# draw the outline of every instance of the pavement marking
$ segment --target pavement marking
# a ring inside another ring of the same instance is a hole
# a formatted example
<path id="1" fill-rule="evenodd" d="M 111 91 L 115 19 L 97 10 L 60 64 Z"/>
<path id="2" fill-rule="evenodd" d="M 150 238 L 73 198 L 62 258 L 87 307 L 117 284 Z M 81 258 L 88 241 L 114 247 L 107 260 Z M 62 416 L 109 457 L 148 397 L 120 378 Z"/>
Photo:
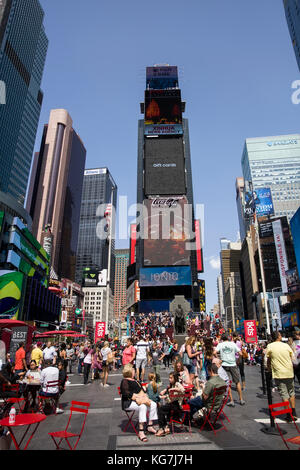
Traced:
<path id="1" fill-rule="evenodd" d="M 270 422 L 270 418 L 264 418 L 266 419 L 262 418 L 264 419 L 254 419 L 254 421 L 262 424 L 269 424 Z M 279 423 L 286 424 L 291 424 L 287 422 L 287 421 L 276 418 L 276 419 Z M 296 423 L 300 423 L 300 419 L 298 418 L 296 421 Z"/>
<path id="2" fill-rule="evenodd" d="M 90 409 L 88 410 L 88 414 L 108 414 L 113 412 L 113 409 L 111 408 L 102 408 L 98 409 Z M 67 410 L 63 413 L 67 415 L 71 414 L 70 413 L 70 410 Z"/>
<path id="3" fill-rule="evenodd" d="M 114 398 L 115 401 L 121 401 L 121 398 Z"/>

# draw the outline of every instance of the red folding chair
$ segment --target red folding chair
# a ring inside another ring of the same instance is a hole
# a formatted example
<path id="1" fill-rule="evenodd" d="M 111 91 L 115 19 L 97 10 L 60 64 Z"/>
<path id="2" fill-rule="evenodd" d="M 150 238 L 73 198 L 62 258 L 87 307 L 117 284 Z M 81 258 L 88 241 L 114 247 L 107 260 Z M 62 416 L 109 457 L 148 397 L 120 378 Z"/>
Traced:
<path id="1" fill-rule="evenodd" d="M 25 409 L 26 401 L 24 397 L 5 397 L 6 392 L 11 392 L 17 395 L 19 395 L 20 384 L 13 384 L 9 385 L 5 384 L 2 384 L 2 398 L 4 401 L 6 411 L 7 410 L 6 414 L 8 414 L 10 408 L 9 405 L 11 406 L 13 405 L 17 405 L 16 410 L 16 412 L 22 413 Z"/>
<path id="2" fill-rule="evenodd" d="M 292 414 L 292 410 L 289 401 L 285 401 L 280 403 L 269 405 L 269 407 L 271 414 L 274 419 L 276 425 L 282 439 L 286 446 L 289 451 L 290 449 L 287 443 L 298 445 L 300 451 L 300 431 Z M 277 421 L 276 422 L 276 417 L 287 413 L 291 416 L 293 423 L 298 433 L 298 435 L 292 438 L 286 439 L 284 437 Z M 276 411 L 276 408 L 282 408 L 280 409 Z"/>
<path id="3" fill-rule="evenodd" d="M 54 414 L 56 414 L 56 410 L 59 398 L 59 390 L 56 395 L 51 396 L 47 396 L 39 395 L 38 399 L 39 401 L 39 408 L 40 412 L 44 413 L 44 407 L 45 403 L 50 403 L 51 408 Z M 52 388 L 57 388 L 59 389 L 59 384 L 60 384 L 59 380 L 55 381 L 51 381 L 47 382 L 46 387 L 46 393 L 48 393 L 48 390 Z"/>
<path id="4" fill-rule="evenodd" d="M 85 425 L 89 407 L 91 403 L 84 402 L 72 401 L 70 409 L 70 416 L 66 427 L 64 431 L 51 432 L 47 433 L 50 435 L 56 446 L 56 450 L 61 450 L 61 444 L 64 439 L 67 443 L 70 450 L 75 450 L 82 435 Z M 83 413 L 84 417 L 80 432 L 78 433 L 70 432 L 68 431 L 72 418 L 73 412 Z M 73 448 L 69 440 L 69 439 L 77 437 L 77 439 Z"/>
<path id="5" fill-rule="evenodd" d="M 188 421 L 189 432 L 191 435 L 191 424 L 190 405 L 186 403 L 186 392 L 182 392 L 175 390 L 170 390 L 169 395 L 171 401 L 178 401 L 182 400 L 182 404 L 179 410 L 171 410 L 169 423 L 172 427 L 172 432 L 174 435 L 174 424 L 179 424 L 183 432 L 186 424 L 184 424 Z M 182 416 L 177 416 L 180 414 Z"/>
<path id="6" fill-rule="evenodd" d="M 126 432 L 129 426 L 131 426 L 137 436 L 139 435 L 137 430 L 133 422 L 133 418 L 135 414 L 135 410 L 130 411 L 126 410 L 122 410 L 126 413 L 128 420 L 124 429 L 121 430 L 124 432 Z M 121 396 L 121 391 L 120 387 L 117 387 L 119 396 Z M 137 421 L 136 425 L 136 427 L 138 423 Z"/>
<path id="7" fill-rule="evenodd" d="M 223 421 L 220 428 L 214 428 L 222 412 L 227 419 L 229 421 L 226 415 L 224 414 L 223 409 L 228 399 L 229 394 L 229 390 L 227 386 L 219 387 L 214 389 L 213 394 L 213 400 L 210 409 L 205 413 L 204 417 L 204 421 L 199 431 L 202 431 L 208 423 L 216 436 L 217 431 L 224 429 L 228 431 Z M 220 406 L 216 409 L 215 408 L 216 397 L 223 396 L 222 402 Z"/>
<path id="8" fill-rule="evenodd" d="M 194 388 L 193 384 L 188 384 L 190 385 L 184 385 L 185 393 L 185 399 L 187 400 L 191 399 L 192 395 L 193 388 Z"/>

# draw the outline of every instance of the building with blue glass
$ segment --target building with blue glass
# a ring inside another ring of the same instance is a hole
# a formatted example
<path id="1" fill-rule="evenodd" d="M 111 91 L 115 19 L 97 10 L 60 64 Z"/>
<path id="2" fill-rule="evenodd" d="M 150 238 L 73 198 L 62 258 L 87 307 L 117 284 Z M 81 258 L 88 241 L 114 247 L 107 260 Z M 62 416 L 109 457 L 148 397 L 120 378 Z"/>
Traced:
<path id="1" fill-rule="evenodd" d="M 299 69 L 300 69 L 300 0 L 283 0 L 285 11 L 286 18 L 295 54 Z"/>
<path id="2" fill-rule="evenodd" d="M 48 40 L 45 33 L 43 24 L 44 12 L 38 0 L 1 0 L 0 5 L 0 82 L 2 86 L 2 97 L 0 107 L 0 191 L 9 194 L 23 205 L 26 193 L 34 146 L 43 97 L 43 93 L 40 89 L 46 56 L 48 45 Z"/>

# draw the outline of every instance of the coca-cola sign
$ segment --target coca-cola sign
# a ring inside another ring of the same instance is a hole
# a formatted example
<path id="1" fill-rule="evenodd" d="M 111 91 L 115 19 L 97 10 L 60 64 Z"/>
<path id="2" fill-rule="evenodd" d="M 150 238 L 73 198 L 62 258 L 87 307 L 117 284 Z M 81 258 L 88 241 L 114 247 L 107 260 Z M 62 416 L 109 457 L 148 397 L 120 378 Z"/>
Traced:
<path id="1" fill-rule="evenodd" d="M 152 207 L 169 207 L 167 208 L 177 207 L 179 201 L 180 201 L 184 198 L 180 197 L 173 197 L 169 198 L 150 198 Z"/>

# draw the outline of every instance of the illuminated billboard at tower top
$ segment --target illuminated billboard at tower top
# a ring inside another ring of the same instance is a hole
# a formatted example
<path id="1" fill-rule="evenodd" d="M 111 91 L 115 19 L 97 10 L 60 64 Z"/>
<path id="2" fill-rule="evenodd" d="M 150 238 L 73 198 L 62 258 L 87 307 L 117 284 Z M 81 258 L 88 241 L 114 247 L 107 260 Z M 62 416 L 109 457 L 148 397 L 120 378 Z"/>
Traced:
<path id="1" fill-rule="evenodd" d="M 160 66 L 156 67 L 146 67 L 146 89 L 161 89 L 178 88 L 178 71 L 177 66 Z"/>
<path id="2" fill-rule="evenodd" d="M 182 124 L 181 91 L 179 90 L 146 90 L 145 95 L 145 135 L 177 134 L 182 134 L 183 132 Z"/>

